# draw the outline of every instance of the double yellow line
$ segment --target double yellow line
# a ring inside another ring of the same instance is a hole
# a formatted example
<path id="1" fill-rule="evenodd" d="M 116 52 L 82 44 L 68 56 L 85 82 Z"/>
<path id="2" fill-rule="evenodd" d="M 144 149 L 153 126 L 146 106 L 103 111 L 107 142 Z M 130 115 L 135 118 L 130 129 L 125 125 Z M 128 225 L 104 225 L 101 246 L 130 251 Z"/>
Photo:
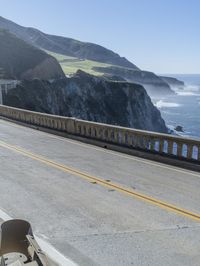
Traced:
<path id="1" fill-rule="evenodd" d="M 139 199 L 154 205 L 158 206 L 163 209 L 174 212 L 180 214 L 189 218 L 200 222 L 200 215 L 178 207 L 163 201 L 161 201 L 155 198 L 145 195 L 139 192 L 136 192 L 128 188 L 126 188 L 118 184 L 108 181 L 102 179 L 88 174 L 62 164 L 55 162 L 44 157 L 30 152 L 19 147 L 5 143 L 5 142 L 0 141 L 0 146 L 23 155 L 32 159 L 40 162 L 57 169 L 62 171 L 68 173 L 78 176 L 91 182 L 95 182 L 95 183 L 108 188 L 113 189 L 119 192 L 127 195 L 131 197 Z"/>

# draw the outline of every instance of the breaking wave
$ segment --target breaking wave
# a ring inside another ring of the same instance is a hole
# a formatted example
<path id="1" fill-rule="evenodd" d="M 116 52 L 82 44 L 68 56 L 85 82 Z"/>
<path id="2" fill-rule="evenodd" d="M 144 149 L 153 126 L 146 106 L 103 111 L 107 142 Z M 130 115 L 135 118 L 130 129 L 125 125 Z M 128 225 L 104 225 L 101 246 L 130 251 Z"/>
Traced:
<path id="1" fill-rule="evenodd" d="M 200 96 L 200 93 L 196 93 L 191 91 L 176 91 L 177 94 L 181 96 Z"/>
<path id="2" fill-rule="evenodd" d="M 176 108 L 180 106 L 181 106 L 181 104 L 172 102 L 166 102 L 162 100 L 159 100 L 159 101 L 155 103 L 155 106 L 158 108 L 166 108 L 164 107 L 171 108 Z"/>

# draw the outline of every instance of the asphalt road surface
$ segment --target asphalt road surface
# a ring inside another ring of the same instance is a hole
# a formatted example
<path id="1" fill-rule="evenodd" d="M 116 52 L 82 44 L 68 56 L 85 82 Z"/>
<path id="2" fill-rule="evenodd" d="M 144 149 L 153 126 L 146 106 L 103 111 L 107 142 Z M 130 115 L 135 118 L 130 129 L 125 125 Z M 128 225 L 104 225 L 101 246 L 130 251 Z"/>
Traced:
<path id="1" fill-rule="evenodd" d="M 0 210 L 0 218 L 4 219 L 2 213 L 9 216 L 28 220 L 32 225 L 34 233 L 43 241 L 49 244 L 69 260 L 78 265 L 102 265 L 107 266 L 130 265 L 181 266 L 185 265 L 200 266 L 200 174 L 198 173 L 131 156 L 41 132 L 12 123 L 0 119 Z M 62 261 L 62 265 L 68 264 Z"/>

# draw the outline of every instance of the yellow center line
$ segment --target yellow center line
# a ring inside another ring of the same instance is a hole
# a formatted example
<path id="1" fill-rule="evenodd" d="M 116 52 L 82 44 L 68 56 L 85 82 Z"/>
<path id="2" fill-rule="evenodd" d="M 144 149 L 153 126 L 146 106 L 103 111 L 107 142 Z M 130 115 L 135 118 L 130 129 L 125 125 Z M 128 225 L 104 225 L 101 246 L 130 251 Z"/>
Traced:
<path id="1" fill-rule="evenodd" d="M 158 206 L 163 209 L 174 212 L 180 214 L 189 218 L 200 222 L 200 214 L 197 214 L 192 212 L 168 203 L 157 199 L 139 192 L 134 191 L 128 188 L 122 186 L 118 184 L 108 181 L 102 179 L 88 174 L 80 171 L 74 168 L 69 167 L 56 162 L 42 156 L 32 153 L 26 150 L 16 146 L 8 144 L 4 142 L 0 141 L 0 146 L 7 149 L 14 151 L 32 159 L 40 162 L 55 168 L 64 172 L 72 174 L 96 183 L 105 187 L 109 188 L 114 189 L 119 192 L 127 195 L 144 201 L 154 205 Z"/>

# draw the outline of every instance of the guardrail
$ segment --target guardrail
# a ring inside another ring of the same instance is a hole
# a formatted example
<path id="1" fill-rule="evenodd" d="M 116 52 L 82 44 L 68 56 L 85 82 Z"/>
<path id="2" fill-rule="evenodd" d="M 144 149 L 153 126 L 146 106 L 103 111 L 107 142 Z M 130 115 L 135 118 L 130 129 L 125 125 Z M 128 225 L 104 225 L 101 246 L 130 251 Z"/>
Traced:
<path id="1" fill-rule="evenodd" d="M 0 116 L 25 123 L 58 131 L 64 132 L 68 134 L 74 135 L 100 141 L 134 149 L 136 149 L 148 152 L 152 152 L 158 154 L 171 156 L 175 158 L 195 161 L 199 163 L 200 161 L 200 140 L 185 138 L 167 134 L 164 134 L 147 131 L 139 130 L 111 125 L 86 121 L 68 117 L 64 117 L 30 111 L 6 106 L 0 105 Z"/>

